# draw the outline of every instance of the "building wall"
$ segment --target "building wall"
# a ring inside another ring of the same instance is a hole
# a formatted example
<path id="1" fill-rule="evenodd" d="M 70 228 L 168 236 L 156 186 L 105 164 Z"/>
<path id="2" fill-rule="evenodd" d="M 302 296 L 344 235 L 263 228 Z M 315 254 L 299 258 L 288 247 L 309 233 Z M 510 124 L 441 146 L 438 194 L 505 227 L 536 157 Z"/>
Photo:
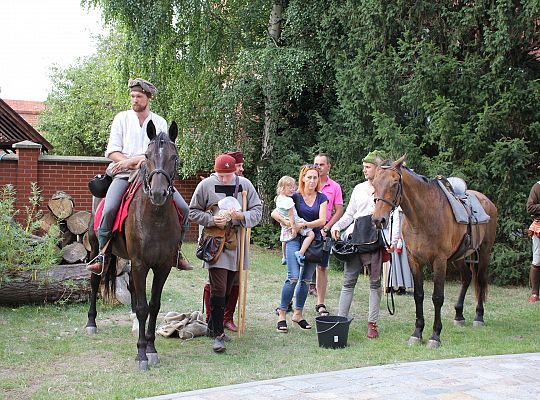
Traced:
<path id="1" fill-rule="evenodd" d="M 16 206 L 20 211 L 18 218 L 22 220 L 25 218 L 24 209 L 29 203 L 28 199 L 31 193 L 31 183 L 36 182 L 42 191 L 43 203 L 41 208 L 45 213 L 47 210 L 47 203 L 56 191 L 63 191 L 72 197 L 74 202 L 74 211 L 92 211 L 92 198 L 88 190 L 88 183 L 96 174 L 103 174 L 110 160 L 103 157 L 48 156 L 41 154 L 41 145 L 30 142 L 22 142 L 15 145 L 16 154 L 8 154 L 0 157 L 0 185 L 13 184 L 17 192 Z M 175 186 L 188 204 L 199 180 L 195 178 L 184 180 L 175 180 Z M 198 238 L 198 226 L 191 227 L 185 239 L 192 242 Z"/>

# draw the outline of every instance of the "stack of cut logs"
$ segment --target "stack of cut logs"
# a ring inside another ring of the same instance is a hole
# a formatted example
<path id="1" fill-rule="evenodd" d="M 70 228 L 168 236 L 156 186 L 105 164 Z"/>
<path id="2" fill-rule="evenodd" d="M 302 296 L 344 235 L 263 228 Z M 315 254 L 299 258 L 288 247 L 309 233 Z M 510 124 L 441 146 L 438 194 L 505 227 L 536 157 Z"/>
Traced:
<path id="1" fill-rule="evenodd" d="M 74 211 L 74 203 L 71 197 L 64 192 L 56 192 L 48 202 L 48 210 L 40 220 L 40 229 L 45 232 L 48 232 L 52 226 L 58 226 L 60 230 L 61 240 L 59 244 L 62 250 L 62 254 L 64 262 L 70 264 L 81 262 L 86 260 L 90 247 L 88 239 L 88 226 L 91 216 L 90 212 L 84 211 Z"/>

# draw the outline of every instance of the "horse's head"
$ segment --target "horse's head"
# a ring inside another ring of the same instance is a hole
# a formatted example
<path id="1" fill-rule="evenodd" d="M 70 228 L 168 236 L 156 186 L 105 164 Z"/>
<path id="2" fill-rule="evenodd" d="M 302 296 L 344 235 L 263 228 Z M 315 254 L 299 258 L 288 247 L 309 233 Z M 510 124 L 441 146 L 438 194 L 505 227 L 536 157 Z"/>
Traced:
<path id="1" fill-rule="evenodd" d="M 153 122 L 149 121 L 147 128 L 147 135 L 150 140 L 145 156 L 146 160 L 146 165 L 144 173 L 143 184 L 144 192 L 148 194 L 150 200 L 153 205 L 160 206 L 164 204 L 168 197 L 174 193 L 173 181 L 176 173 L 178 161 L 178 152 L 174 142 L 178 133 L 178 128 L 176 122 L 171 123 L 168 134 L 164 132 L 156 133 L 156 129 Z"/>
<path id="2" fill-rule="evenodd" d="M 401 167 L 406 158 L 404 154 L 401 158 L 393 162 L 385 162 L 378 166 L 372 183 L 374 188 L 374 198 L 375 204 L 372 219 L 378 229 L 382 229 L 388 224 L 390 213 L 400 205 L 402 198 L 403 188 Z"/>

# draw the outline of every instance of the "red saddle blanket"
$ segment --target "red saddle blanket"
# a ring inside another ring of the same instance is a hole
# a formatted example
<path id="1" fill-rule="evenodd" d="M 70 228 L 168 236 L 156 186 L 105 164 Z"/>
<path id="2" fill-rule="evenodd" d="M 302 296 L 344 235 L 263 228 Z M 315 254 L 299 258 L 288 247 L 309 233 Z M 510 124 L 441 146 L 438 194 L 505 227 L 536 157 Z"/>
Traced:
<path id="1" fill-rule="evenodd" d="M 142 182 L 138 180 L 133 181 L 135 182 L 131 182 L 123 197 L 118 211 L 114 222 L 112 232 L 122 232 L 125 219 L 127 218 L 130 204 L 133 199 L 135 194 L 140 188 Z M 99 204 L 95 214 L 94 221 L 94 232 L 98 230 L 102 215 L 105 202 L 104 198 Z M 173 202 L 178 214 L 179 218 L 180 224 L 182 224 L 183 218 L 177 205 Z"/>

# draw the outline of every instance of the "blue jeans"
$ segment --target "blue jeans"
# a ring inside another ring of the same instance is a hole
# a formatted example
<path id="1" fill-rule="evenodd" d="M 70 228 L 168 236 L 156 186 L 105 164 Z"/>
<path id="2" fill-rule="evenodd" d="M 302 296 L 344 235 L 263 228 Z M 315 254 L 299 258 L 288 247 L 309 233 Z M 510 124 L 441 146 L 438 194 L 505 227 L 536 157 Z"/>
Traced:
<path id="1" fill-rule="evenodd" d="M 286 310 L 294 295 L 296 299 L 295 309 L 303 309 L 307 298 L 309 282 L 316 268 L 316 263 L 305 263 L 304 267 L 300 267 L 294 253 L 299 250 L 301 246 L 299 237 L 286 242 L 286 246 L 287 272 L 287 277 L 282 288 L 281 294 L 280 309 L 282 310 Z"/>

